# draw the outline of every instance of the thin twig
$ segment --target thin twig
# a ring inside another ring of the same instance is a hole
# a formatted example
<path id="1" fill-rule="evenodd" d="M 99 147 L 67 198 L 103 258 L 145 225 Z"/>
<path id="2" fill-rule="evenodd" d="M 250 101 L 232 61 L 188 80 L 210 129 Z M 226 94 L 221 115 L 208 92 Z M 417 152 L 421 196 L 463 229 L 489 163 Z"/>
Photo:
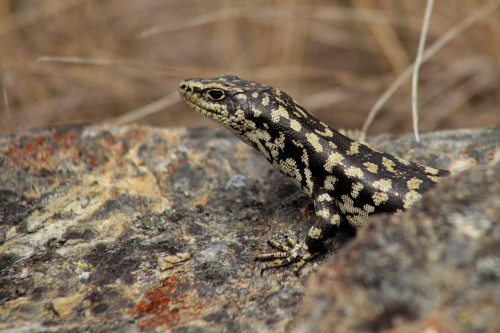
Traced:
<path id="1" fill-rule="evenodd" d="M 99 66 L 120 67 L 138 68 L 142 69 L 146 68 L 150 68 L 166 70 L 170 68 L 164 66 L 151 64 L 149 63 L 138 62 L 124 61 L 120 61 L 98 58 L 87 58 L 67 56 L 40 56 L 35 60 L 38 62 L 53 62 L 74 64 L 87 65 Z"/>
<path id="2" fill-rule="evenodd" d="M 246 7 L 232 8 L 219 10 L 209 13 L 205 13 L 199 16 L 194 17 L 187 20 L 181 23 L 173 24 L 166 26 L 155 26 L 147 29 L 141 32 L 138 36 L 138 38 L 144 38 L 153 36 L 158 34 L 175 31 L 184 30 L 195 27 L 208 24 L 214 22 L 222 21 L 223 20 L 232 19 L 249 12 L 249 8 L 245 6 Z"/>
<path id="3" fill-rule="evenodd" d="M 170 106 L 179 102 L 178 94 L 177 92 L 173 92 L 151 103 L 117 117 L 116 117 L 104 122 L 111 125 L 122 125 L 136 121 L 145 117 L 161 111 Z"/>
<path id="4" fill-rule="evenodd" d="M 418 48 L 415 64 L 413 67 L 412 88 L 412 98 L 411 98 L 413 122 L 413 127 L 416 141 L 419 142 L 418 119 L 417 93 L 418 87 L 418 79 L 419 69 L 422 62 L 422 56 L 428 31 L 430 19 L 432 13 L 432 9 L 434 2 L 433 0 L 428 0 L 427 2 L 425 14 Z"/>
<path id="5" fill-rule="evenodd" d="M 500 1 L 496 0 L 492 0 L 487 4 L 473 13 L 451 28 L 429 47 L 422 56 L 422 64 L 424 63 L 434 55 L 442 48 L 452 40 L 478 21 L 494 11 L 500 6 Z M 413 68 L 413 64 L 402 73 L 397 78 L 382 95 L 376 102 L 370 111 L 364 124 L 361 131 L 366 132 L 368 129 L 379 110 L 411 74 Z"/>
<path id="6" fill-rule="evenodd" d="M 144 70 L 145 69 L 156 71 L 160 71 L 168 76 L 178 77 L 186 75 L 186 73 L 192 73 L 196 72 L 194 68 L 159 65 L 145 62 L 123 61 L 112 60 L 100 58 L 86 58 L 70 56 L 41 56 L 36 59 L 37 62 L 49 62 L 84 65 L 99 66 L 107 67 L 128 68 Z"/>

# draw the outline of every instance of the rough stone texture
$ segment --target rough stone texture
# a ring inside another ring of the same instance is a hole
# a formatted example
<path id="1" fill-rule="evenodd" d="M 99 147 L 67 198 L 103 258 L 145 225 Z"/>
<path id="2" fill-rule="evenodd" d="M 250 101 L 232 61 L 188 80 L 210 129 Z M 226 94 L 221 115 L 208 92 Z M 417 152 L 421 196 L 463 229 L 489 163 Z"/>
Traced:
<path id="1" fill-rule="evenodd" d="M 306 275 L 327 257 L 319 258 L 297 278 L 286 268 L 259 273 L 263 263 L 253 261 L 256 255 L 270 250 L 265 240 L 290 235 L 303 240 L 313 217 L 310 200 L 255 152 L 222 130 L 157 129 L 148 127 L 70 126 L 35 130 L 0 138 L 0 331 L 50 332 L 117 331 L 125 332 L 167 330 L 176 332 L 219 331 L 279 332 L 288 330 L 302 300 Z M 499 154 L 500 126 L 481 129 L 423 134 L 421 144 L 411 143 L 410 136 L 374 139 L 380 149 L 433 166 L 463 168 L 485 163 Z M 488 289 L 498 278 L 498 258 L 491 255 L 500 233 L 482 233 L 499 224 L 490 223 L 478 231 L 475 223 L 462 227 L 477 235 L 471 247 L 456 245 L 441 235 L 453 234 L 458 222 L 441 223 L 431 230 L 433 216 L 421 228 L 436 245 L 449 241 L 448 258 L 468 271 L 472 269 L 466 258 L 477 256 L 487 261 L 473 263 L 483 270 L 481 283 Z M 384 324 L 373 323 L 371 327 L 390 327 L 394 323 L 403 325 L 423 314 L 437 322 L 451 310 L 430 299 L 427 312 L 414 306 L 408 296 L 424 287 L 399 272 L 402 282 L 381 284 L 382 291 L 403 313 L 384 317 Z M 360 256 L 363 249 L 375 258 L 400 248 L 390 246 L 403 238 L 405 231 L 391 219 L 386 225 L 377 218 L 352 242 L 333 255 L 339 260 L 359 242 L 371 234 L 373 244 L 354 251 Z M 335 299 L 325 294 L 324 300 L 313 305 L 319 312 L 312 312 L 307 306 L 315 300 L 315 287 L 328 289 L 325 276 L 309 285 L 312 289 L 295 327 L 300 330 L 315 321 L 322 323 L 318 314 L 329 316 L 322 304 L 334 304 Z M 451 289 L 470 302 L 477 300 L 475 312 L 483 307 L 498 308 L 498 295 L 492 291 L 489 303 L 468 290 L 467 277 L 456 273 L 465 283 L 462 290 Z M 358 313 L 349 306 L 336 322 L 348 327 L 351 322 L 361 323 L 371 313 L 374 319 L 379 308 L 371 308 L 369 313 Z M 362 260 L 356 266 L 353 259 L 341 268 L 355 270 L 359 276 L 374 277 L 372 267 Z M 428 249 L 411 248 L 403 267 L 410 267 L 426 258 Z M 435 215 L 437 219 L 444 219 L 437 210 L 426 207 L 403 216 Z M 340 232 L 332 253 L 351 238 L 351 230 Z M 450 193 L 465 180 L 459 175 L 444 187 Z M 459 319 L 472 321 L 467 306 Z M 477 210 L 461 207 L 464 214 L 479 214 Z M 433 287 L 440 286 L 440 276 L 433 276 Z M 346 279 L 344 289 L 357 282 Z M 381 278 L 396 272 L 377 272 Z M 485 247 L 484 256 L 477 254 L 477 249 Z M 429 265 L 442 265 L 429 259 Z M 330 288 L 341 283 L 336 279 Z M 407 283 L 411 291 L 402 290 Z M 454 306 L 453 299 L 444 301 Z"/>
<path id="2" fill-rule="evenodd" d="M 318 273 L 309 280 L 303 305 L 295 321 L 295 332 L 376 332 L 381 331 L 400 332 L 500 332 L 500 160 L 493 164 L 466 171 L 440 184 L 409 211 L 400 215 L 374 217 L 370 224 L 360 230 L 355 239 L 320 269 Z"/>

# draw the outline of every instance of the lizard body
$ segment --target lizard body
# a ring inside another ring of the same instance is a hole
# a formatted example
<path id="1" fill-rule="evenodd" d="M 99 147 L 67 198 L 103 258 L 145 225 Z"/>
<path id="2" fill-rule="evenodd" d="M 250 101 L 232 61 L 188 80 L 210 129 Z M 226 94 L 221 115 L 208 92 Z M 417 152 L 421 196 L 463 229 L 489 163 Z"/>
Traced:
<path id="1" fill-rule="evenodd" d="M 242 140 L 259 151 L 269 162 L 303 189 L 314 201 L 316 219 L 304 243 L 299 243 L 289 240 L 291 247 L 271 241 L 271 245 L 281 250 L 281 252 L 258 255 L 258 259 L 281 259 L 267 265 L 263 269 L 278 267 L 297 261 L 296 272 L 309 260 L 325 250 L 335 235 L 340 223 L 348 223 L 354 227 L 360 227 L 370 214 L 382 212 L 399 212 L 409 207 L 449 172 L 415 163 L 378 151 L 341 134 L 313 116 L 288 95 L 278 89 L 228 75 L 212 79 L 189 79 L 180 83 L 179 88 L 181 96 L 188 106 L 227 128 Z"/>

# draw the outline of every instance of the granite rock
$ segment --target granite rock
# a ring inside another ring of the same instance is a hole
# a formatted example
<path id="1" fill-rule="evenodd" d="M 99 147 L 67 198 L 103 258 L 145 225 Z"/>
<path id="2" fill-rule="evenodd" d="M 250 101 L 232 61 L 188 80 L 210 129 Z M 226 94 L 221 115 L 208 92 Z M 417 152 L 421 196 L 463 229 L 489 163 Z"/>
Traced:
<path id="1" fill-rule="evenodd" d="M 404 238 L 394 219 L 387 216 L 376 217 L 353 239 L 351 230 L 341 230 L 330 254 L 320 257 L 297 277 L 285 268 L 259 273 L 264 263 L 254 261 L 256 255 L 270 250 L 265 240 L 289 236 L 303 240 L 314 217 L 309 199 L 254 151 L 223 130 L 203 129 L 162 129 L 139 126 L 122 127 L 81 125 L 34 129 L 25 133 L 0 137 L 0 330 L 7 332 L 158 331 L 229 331 L 272 332 L 287 331 L 293 325 L 298 330 L 308 326 L 319 312 L 330 316 L 320 304 L 335 304 L 327 295 L 323 302 L 314 304 L 315 288 L 328 288 L 318 280 L 328 270 L 337 272 L 330 262 L 318 275 L 312 274 L 322 262 L 331 257 L 336 262 L 369 236 L 374 244 L 360 248 L 373 248 L 371 256 L 385 255 L 385 251 L 398 251 L 391 244 Z M 497 156 L 500 139 L 500 125 L 481 129 L 452 131 L 423 134 L 421 144 L 412 143 L 409 136 L 372 138 L 380 149 L 436 167 L 463 169 L 486 164 Z M 453 235 L 457 223 L 434 223 L 432 219 L 444 219 L 437 210 L 420 206 L 404 215 L 417 219 L 406 223 L 415 226 L 421 213 L 429 217 L 429 240 L 448 242 L 450 254 L 475 257 L 478 245 L 486 247 L 499 234 L 479 234 L 471 247 L 457 247 L 449 240 L 438 238 L 447 233 Z M 446 309 L 431 298 L 427 312 L 408 305 L 402 314 L 385 320 L 390 324 L 366 326 L 383 328 L 409 324 L 420 315 L 439 320 L 439 311 Z M 474 264 L 483 267 L 486 281 L 495 281 L 498 258 L 486 253 L 484 262 Z M 381 285 L 388 298 L 402 291 L 398 288 L 412 283 L 405 278 L 401 283 Z M 413 260 L 424 260 L 428 249 L 416 249 L 409 253 L 404 267 L 411 267 Z M 354 269 L 361 275 L 374 276 L 368 264 L 350 262 L 344 269 Z M 458 175 L 442 186 L 450 192 L 468 180 Z M 309 284 L 308 296 L 297 317 L 307 277 L 314 279 Z M 411 300 L 403 297 L 394 304 L 402 308 Z M 478 232 L 476 226 L 463 223 L 475 236 Z M 355 321 L 355 316 L 350 312 L 339 318 Z M 432 197 L 424 202 L 439 206 L 439 201 Z M 471 291 L 470 297 L 482 301 L 475 304 L 488 306 Z M 322 310 L 316 313 L 307 309 L 311 304 Z M 467 206 L 462 210 L 475 215 L 475 210 Z M 489 305 L 497 306 L 493 291 Z M 373 321 L 381 307 L 371 310 Z M 411 290 L 422 288 L 418 279 Z M 358 323 L 363 324 L 366 316 L 360 315 Z M 459 318 L 471 319 L 466 313 Z M 488 172 L 477 167 L 477 173 Z"/>

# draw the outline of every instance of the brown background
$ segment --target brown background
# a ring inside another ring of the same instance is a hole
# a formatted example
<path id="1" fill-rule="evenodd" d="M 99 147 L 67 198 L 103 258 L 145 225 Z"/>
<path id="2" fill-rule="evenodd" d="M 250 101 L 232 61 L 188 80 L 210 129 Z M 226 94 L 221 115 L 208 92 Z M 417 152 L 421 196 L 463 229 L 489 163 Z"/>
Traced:
<path id="1" fill-rule="evenodd" d="M 188 77 L 209 77 L 232 74 L 278 87 L 291 95 L 310 111 L 334 127 L 360 128 L 374 102 L 415 57 L 425 6 L 425 1 L 355 0 L 348 1 L 304 0 L 273 1 L 267 0 L 174 0 L 168 1 L 148 0 L 136 1 L 0 0 L 0 134 L 16 132 L 37 126 L 82 122 L 98 123 L 147 105 L 175 91 L 179 81 Z M 500 122 L 499 98 L 500 90 L 500 20 L 498 8 L 460 35 L 422 66 L 419 96 L 421 129 L 426 130 L 482 126 Z M 486 5 L 488 1 L 470 0 L 464 1 L 442 0 L 435 3 L 426 45 L 431 44 L 473 12 Z M 377 117 L 369 133 L 397 133 L 411 130 L 410 85 L 408 80 Z M 216 126 L 180 103 L 176 103 L 157 113 L 140 119 L 140 123 L 162 126 Z M 48 56 L 77 58 L 80 63 L 39 61 Z"/>

